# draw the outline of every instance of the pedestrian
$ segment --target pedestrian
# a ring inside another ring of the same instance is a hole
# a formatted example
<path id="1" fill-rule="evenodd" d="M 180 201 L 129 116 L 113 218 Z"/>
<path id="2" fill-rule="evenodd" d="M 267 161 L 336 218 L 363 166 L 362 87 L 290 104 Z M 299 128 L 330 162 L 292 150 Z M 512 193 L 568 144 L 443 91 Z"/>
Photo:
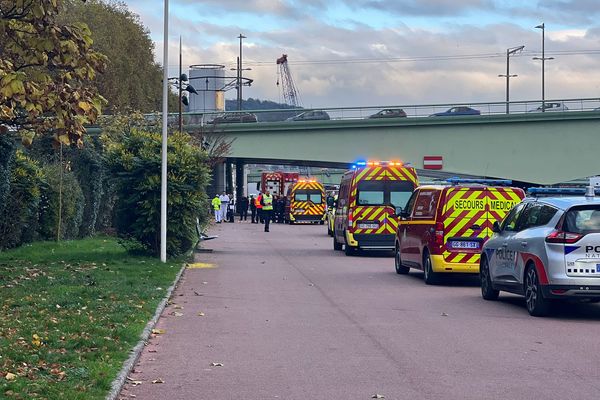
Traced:
<path id="1" fill-rule="evenodd" d="M 212 200 L 212 205 L 214 212 L 215 218 L 215 222 L 217 223 L 221 223 L 221 201 L 218 194 L 215 194 L 215 196 Z"/>
<path id="2" fill-rule="evenodd" d="M 276 222 L 279 223 L 283 223 L 284 219 L 285 207 L 286 198 L 285 196 L 281 196 L 277 198 L 276 206 L 275 206 L 277 211 L 276 214 Z"/>
<path id="3" fill-rule="evenodd" d="M 249 201 L 249 205 L 251 212 L 251 222 L 254 223 L 258 223 L 257 208 L 256 204 L 256 200 L 254 197 L 254 195 L 251 195 Z"/>
<path id="4" fill-rule="evenodd" d="M 220 197 L 219 195 L 219 198 L 221 202 L 221 220 L 225 219 L 226 221 L 228 207 L 230 200 L 229 196 L 227 195 L 225 191 L 224 191 Z"/>
<path id="5" fill-rule="evenodd" d="M 261 223 L 265 222 L 263 220 L 262 207 L 263 209 L 262 200 L 262 196 L 263 196 L 262 192 L 260 192 L 256 199 L 257 215 L 259 222 Z"/>
<path id="6" fill-rule="evenodd" d="M 231 195 L 231 200 L 228 205 L 227 216 L 227 222 L 234 223 L 235 205 L 235 201 L 234 203 L 233 198 Z"/>
<path id="7" fill-rule="evenodd" d="M 269 190 L 266 190 L 265 194 L 261 196 L 262 214 L 264 222 L 264 231 L 269 233 L 269 224 L 272 217 L 273 209 L 273 198 L 270 194 Z"/>
<path id="8" fill-rule="evenodd" d="M 247 219 L 249 205 L 249 201 L 247 197 L 243 195 L 238 204 L 238 209 L 240 216 L 240 222 L 242 221 L 246 221 Z"/>

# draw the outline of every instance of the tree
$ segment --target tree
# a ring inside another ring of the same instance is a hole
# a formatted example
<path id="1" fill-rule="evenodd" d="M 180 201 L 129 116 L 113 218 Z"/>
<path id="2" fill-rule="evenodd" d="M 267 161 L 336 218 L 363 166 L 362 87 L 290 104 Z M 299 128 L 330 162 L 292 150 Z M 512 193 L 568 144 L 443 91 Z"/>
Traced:
<path id="1" fill-rule="evenodd" d="M 57 142 L 68 144 L 75 143 L 81 146 L 85 124 L 93 123 L 100 114 L 104 100 L 91 82 L 104 69 L 106 57 L 92 49 L 92 41 L 90 29 L 83 23 L 63 24 L 58 21 L 59 12 L 64 6 L 63 0 L 0 0 L 0 125 L 4 125 L 3 134 L 10 127 L 23 129 L 24 143 L 30 142 L 35 134 L 42 135 L 51 132 Z"/>
<path id="2" fill-rule="evenodd" d="M 108 100 L 107 113 L 124 113 L 131 109 L 146 113 L 161 110 L 162 104 L 162 68 L 154 59 L 154 45 L 149 31 L 141 22 L 139 16 L 130 11 L 122 1 L 108 0 L 89 0 L 84 4 L 77 0 L 67 0 L 68 7 L 63 10 L 62 18 L 66 21 L 74 22 L 79 21 L 86 23 L 93 33 L 93 48 L 108 57 L 108 63 L 104 72 L 95 81 L 100 94 Z M 171 112 L 177 108 L 177 97 L 172 92 L 169 101 Z"/>

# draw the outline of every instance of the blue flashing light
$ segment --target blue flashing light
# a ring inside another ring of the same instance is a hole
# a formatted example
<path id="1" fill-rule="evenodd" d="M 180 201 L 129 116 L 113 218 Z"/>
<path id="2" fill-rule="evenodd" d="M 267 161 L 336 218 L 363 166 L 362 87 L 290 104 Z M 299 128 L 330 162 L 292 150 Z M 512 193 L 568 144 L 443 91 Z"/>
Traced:
<path id="1" fill-rule="evenodd" d="M 564 195 L 585 195 L 587 189 L 583 187 L 572 187 L 568 188 L 562 187 L 551 187 L 553 188 L 545 187 L 533 187 L 527 189 L 527 194 L 535 196 L 542 195 L 557 195 L 555 196 Z M 595 192 L 596 194 L 600 194 L 600 189 L 596 187 Z"/>
<path id="2" fill-rule="evenodd" d="M 452 184 L 478 184 L 493 185 L 504 186 L 513 184 L 512 180 L 500 179 L 470 179 L 454 177 L 453 178 L 449 178 L 445 181 Z"/>
<path id="3" fill-rule="evenodd" d="M 357 166 L 366 166 L 367 164 L 367 162 L 365 161 L 358 161 L 354 164 Z"/>

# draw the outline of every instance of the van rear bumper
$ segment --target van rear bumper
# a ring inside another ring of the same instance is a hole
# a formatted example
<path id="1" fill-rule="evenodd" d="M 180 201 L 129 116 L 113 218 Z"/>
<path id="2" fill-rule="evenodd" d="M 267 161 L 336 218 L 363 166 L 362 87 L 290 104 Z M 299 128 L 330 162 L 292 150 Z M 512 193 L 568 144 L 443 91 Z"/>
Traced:
<path id="1" fill-rule="evenodd" d="M 393 250 L 395 247 L 395 234 L 347 234 L 350 236 L 358 243 L 358 247 L 362 249 L 371 250 Z"/>
<path id="2" fill-rule="evenodd" d="M 322 221 L 325 219 L 325 215 L 314 215 L 294 214 L 290 214 L 289 216 L 291 221 L 306 222 L 315 222 Z"/>
<path id="3" fill-rule="evenodd" d="M 432 271 L 438 273 L 479 273 L 479 263 L 465 263 L 445 262 L 443 255 L 431 255 Z"/>

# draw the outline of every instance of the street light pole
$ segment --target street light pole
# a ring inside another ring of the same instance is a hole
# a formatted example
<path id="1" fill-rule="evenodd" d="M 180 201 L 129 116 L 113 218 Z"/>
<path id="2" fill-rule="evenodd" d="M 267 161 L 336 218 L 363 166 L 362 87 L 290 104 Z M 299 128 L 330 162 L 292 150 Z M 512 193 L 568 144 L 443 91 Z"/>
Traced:
<path id="1" fill-rule="evenodd" d="M 498 77 L 506 77 L 506 114 L 509 114 L 509 83 L 511 77 L 515 77 L 519 76 L 515 74 L 511 75 L 510 70 L 509 64 L 510 56 L 519 52 L 523 50 L 525 46 L 520 46 L 507 49 L 506 58 L 506 74 L 499 74 Z"/>
<path id="2" fill-rule="evenodd" d="M 541 82 L 542 87 L 541 91 L 542 95 L 542 112 L 545 112 L 545 61 L 555 59 L 552 57 L 545 58 L 545 23 L 540 24 L 534 27 L 542 30 L 542 57 L 534 57 L 533 60 L 542 60 L 542 67 Z"/>
<path id="3" fill-rule="evenodd" d="M 160 259 L 164 264 L 166 261 L 167 215 L 167 133 L 168 111 L 168 32 L 169 0 L 164 0 L 164 12 L 163 55 L 163 96 L 162 119 L 162 136 L 161 159 L 161 214 L 160 223 L 161 227 L 160 246 Z"/>
<path id="4" fill-rule="evenodd" d="M 237 80 L 238 88 L 238 110 L 242 110 L 242 78 L 241 80 L 242 72 L 242 65 L 243 61 L 242 54 L 242 39 L 245 39 L 246 37 L 240 33 L 238 37 L 240 42 L 239 47 L 239 53 L 238 74 L 238 82 Z"/>
<path id="5" fill-rule="evenodd" d="M 179 109 L 178 118 L 179 132 L 182 132 L 182 84 L 181 80 L 182 76 L 182 39 L 180 35 L 179 52 L 179 79 L 178 77 L 179 83 L 179 106 L 178 111 Z"/>

